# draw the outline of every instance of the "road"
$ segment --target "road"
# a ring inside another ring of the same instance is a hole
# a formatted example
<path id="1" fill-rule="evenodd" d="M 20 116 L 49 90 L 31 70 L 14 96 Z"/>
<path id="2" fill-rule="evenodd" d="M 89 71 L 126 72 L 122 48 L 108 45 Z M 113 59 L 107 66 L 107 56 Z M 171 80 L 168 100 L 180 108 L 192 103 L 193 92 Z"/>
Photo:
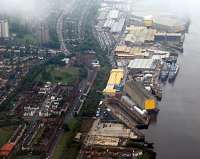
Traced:
<path id="1" fill-rule="evenodd" d="M 63 27 L 63 25 L 64 17 L 72 13 L 74 4 L 76 3 L 76 0 L 71 0 L 71 1 L 67 3 L 66 7 L 64 7 L 65 9 L 61 12 L 59 17 L 57 21 L 57 26 L 56 28 L 58 37 L 60 44 L 60 49 L 67 55 L 71 54 L 70 53 L 66 46 L 64 39 L 63 30 L 64 32 Z"/>
<path id="2" fill-rule="evenodd" d="M 70 53 L 70 52 L 67 48 L 66 44 L 65 43 L 65 39 L 69 39 L 66 37 L 64 37 L 64 34 L 65 30 L 63 30 L 64 20 L 64 18 L 71 14 L 74 10 L 74 9 L 78 2 L 76 1 L 78 0 L 73 0 L 68 3 L 67 4 L 65 8 L 60 14 L 60 15 L 57 21 L 57 25 L 56 29 L 58 37 L 60 44 L 60 49 L 67 55 L 71 54 Z M 78 26 L 77 25 L 78 29 L 79 38 L 81 41 L 84 37 L 84 26 L 85 18 L 89 12 L 88 12 L 90 7 L 91 7 L 93 3 L 92 1 L 94 0 L 87 0 L 84 5 L 85 6 L 82 11 L 79 19 Z"/>
<path id="3" fill-rule="evenodd" d="M 79 85 L 79 89 L 80 93 L 78 97 L 77 97 L 72 105 L 68 111 L 66 115 L 65 121 L 69 121 L 76 113 L 76 115 L 79 114 L 82 107 L 84 103 L 87 98 L 87 96 L 89 93 L 96 78 L 97 72 L 96 70 L 91 70 L 88 68 L 87 67 L 88 72 L 88 76 L 87 79 L 83 80 L 82 81 Z"/>

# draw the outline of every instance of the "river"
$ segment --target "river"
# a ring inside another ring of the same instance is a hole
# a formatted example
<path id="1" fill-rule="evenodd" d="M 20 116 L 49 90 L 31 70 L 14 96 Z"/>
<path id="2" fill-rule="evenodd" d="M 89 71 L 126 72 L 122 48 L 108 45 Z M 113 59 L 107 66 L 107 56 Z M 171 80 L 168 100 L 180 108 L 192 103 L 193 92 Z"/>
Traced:
<path id="1" fill-rule="evenodd" d="M 189 32 L 186 36 L 184 47 L 184 53 L 179 55 L 180 70 L 175 82 L 174 85 L 167 84 L 164 88 L 163 93 L 163 99 L 159 105 L 160 111 L 157 118 L 157 122 L 151 125 L 150 125 L 149 129 L 145 132 L 147 140 L 154 143 L 155 149 L 156 154 L 157 152 L 157 159 L 195 159 L 199 158 L 200 148 L 200 72 L 199 74 L 200 67 L 200 7 L 199 9 L 200 3 L 198 0 L 166 0 L 168 1 L 160 0 L 139 0 L 133 7 L 143 11 L 175 13 L 180 16 L 187 15 L 191 20 L 191 24 L 189 30 Z"/>

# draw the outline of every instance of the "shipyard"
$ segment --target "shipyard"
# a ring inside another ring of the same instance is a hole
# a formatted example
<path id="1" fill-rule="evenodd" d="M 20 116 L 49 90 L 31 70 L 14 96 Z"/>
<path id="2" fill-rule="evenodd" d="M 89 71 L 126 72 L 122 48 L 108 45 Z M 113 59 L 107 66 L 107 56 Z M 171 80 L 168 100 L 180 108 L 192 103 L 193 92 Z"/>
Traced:
<path id="1" fill-rule="evenodd" d="M 190 23 L 189 18 L 185 21 L 176 20 L 173 16 L 156 17 L 149 15 L 138 16 L 131 12 L 129 6 L 131 2 L 117 1 L 105 1 L 101 5 L 97 19 L 97 23 L 95 27 L 97 31 L 97 38 L 101 47 L 109 52 L 108 56 L 112 65 L 112 69 L 108 78 L 107 84 L 103 92 L 104 98 L 100 101 L 96 113 L 96 117 L 90 130 L 83 141 L 84 146 L 81 151 L 80 158 L 92 158 L 103 157 L 102 152 L 105 156 L 114 157 L 133 158 L 137 156 L 144 156 L 145 150 L 132 146 L 132 154 L 129 153 L 130 149 L 127 146 L 129 142 L 144 145 L 145 149 L 149 150 L 153 150 L 153 145 L 146 140 L 145 135 L 142 130 L 145 129 L 148 131 L 148 127 L 161 110 L 159 107 L 160 102 L 162 102 L 163 86 L 167 83 L 172 84 L 175 80 L 180 68 L 178 61 L 178 57 L 183 51 L 183 46 L 186 34 Z M 113 148 L 116 149 L 118 148 L 123 149 L 124 154 L 118 150 L 117 154 L 113 153 Z M 167 20 L 171 23 L 166 23 Z"/>
<path id="2" fill-rule="evenodd" d="M 196 32 L 199 26 L 196 22 L 197 16 L 177 12 L 186 9 L 180 5 L 182 0 L 174 0 L 177 2 L 162 2 L 158 0 L 115 0 L 62 0 L 52 1 L 43 0 L 44 8 L 34 2 L 37 7 L 38 11 L 34 16 L 23 10 L 21 14 L 11 15 L 4 11 L 0 11 L 0 159 L 169 159 L 198 157 L 200 139 L 198 135 L 199 115 L 195 109 L 198 104 L 198 79 L 197 66 L 199 57 L 195 51 L 200 49 L 197 40 L 199 36 Z M 45 8 L 45 13 L 41 10 Z M 18 19 L 19 15 L 23 17 Z"/>

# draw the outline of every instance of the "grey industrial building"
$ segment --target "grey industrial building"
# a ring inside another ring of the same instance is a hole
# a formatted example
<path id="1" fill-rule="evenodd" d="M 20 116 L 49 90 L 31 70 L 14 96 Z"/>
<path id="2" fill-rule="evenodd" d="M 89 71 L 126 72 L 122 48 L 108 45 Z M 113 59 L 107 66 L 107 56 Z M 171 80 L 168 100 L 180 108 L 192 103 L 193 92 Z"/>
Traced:
<path id="1" fill-rule="evenodd" d="M 152 94 L 145 89 L 143 85 L 139 82 L 132 80 L 128 81 L 125 85 L 124 89 L 124 93 L 139 106 L 142 110 L 144 109 L 148 110 L 152 110 L 156 108 L 157 107 L 157 103 L 156 100 Z"/>

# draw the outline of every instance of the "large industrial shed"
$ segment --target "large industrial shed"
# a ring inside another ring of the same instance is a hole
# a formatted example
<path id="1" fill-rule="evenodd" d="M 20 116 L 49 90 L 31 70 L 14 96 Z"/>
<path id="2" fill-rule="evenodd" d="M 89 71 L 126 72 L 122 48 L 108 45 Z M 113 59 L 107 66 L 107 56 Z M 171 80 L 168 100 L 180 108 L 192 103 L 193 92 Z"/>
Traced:
<path id="1" fill-rule="evenodd" d="M 134 71 L 153 71 L 157 68 L 156 67 L 155 59 L 133 59 L 135 60 L 131 60 L 128 66 L 128 69 Z"/>
<path id="2" fill-rule="evenodd" d="M 141 109 L 150 110 L 155 110 L 157 106 L 157 102 L 156 100 L 152 94 L 146 90 L 140 82 L 137 82 L 133 80 L 129 81 L 125 84 L 124 90 L 125 94 L 131 98 Z"/>
<path id="3" fill-rule="evenodd" d="M 125 19 L 123 19 L 125 18 L 121 19 L 113 24 L 112 28 L 111 29 L 111 33 L 115 34 L 123 32 L 122 31 L 125 23 Z"/>

